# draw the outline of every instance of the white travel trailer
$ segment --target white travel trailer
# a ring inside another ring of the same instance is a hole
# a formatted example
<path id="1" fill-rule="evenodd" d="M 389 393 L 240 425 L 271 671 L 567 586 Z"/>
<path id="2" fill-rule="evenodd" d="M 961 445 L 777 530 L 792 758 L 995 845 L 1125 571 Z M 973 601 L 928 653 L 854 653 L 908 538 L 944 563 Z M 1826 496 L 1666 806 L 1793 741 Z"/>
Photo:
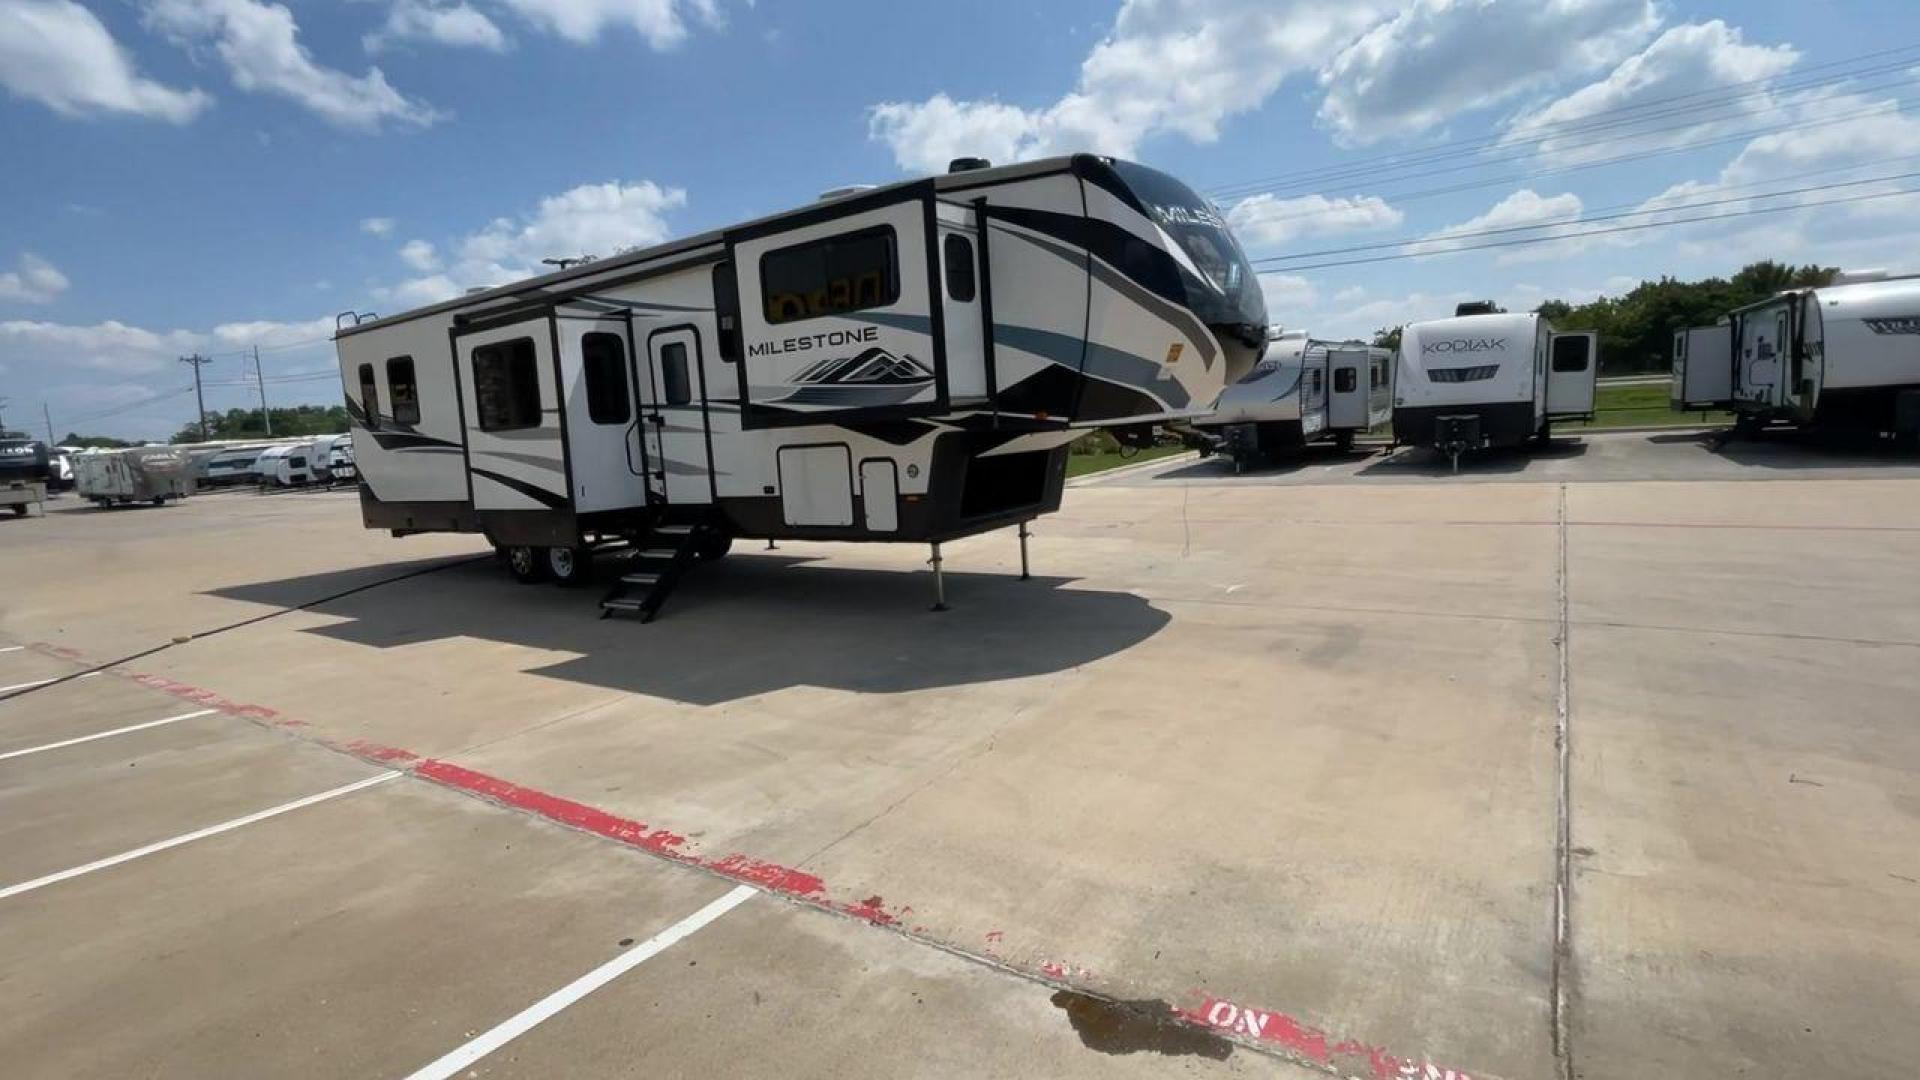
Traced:
<path id="1" fill-rule="evenodd" d="M 1395 443 L 1432 448 L 1458 462 L 1460 453 L 1490 447 L 1517 446 L 1532 438 L 1547 441 L 1553 419 L 1590 417 L 1593 411 L 1597 361 L 1597 334 L 1559 333 L 1538 313 L 1500 313 L 1490 304 L 1460 304 L 1455 317 L 1409 324 L 1402 331 L 1394 390 L 1393 428 Z"/>
<path id="2" fill-rule="evenodd" d="M 217 487 L 254 482 L 258 480 L 258 461 L 267 447 L 263 445 L 225 447 L 201 464 L 199 482 L 206 487 Z"/>
<path id="3" fill-rule="evenodd" d="M 1732 312 L 1717 326 L 1682 329 L 1675 333 L 1671 404 L 1675 409 L 1722 408 L 1735 410 L 1740 428 L 1750 430 L 1772 420 L 1909 435 L 1920 433 L 1920 276 L 1791 290 Z"/>
<path id="4" fill-rule="evenodd" d="M 1205 411 L 1221 390 L 1251 367 L 1265 343 L 1266 317 L 1257 278 L 1215 208 L 1176 180 L 1140 165 L 1082 154 L 1000 168 L 963 158 L 945 175 L 831 196 L 794 211 L 595 262 L 385 319 L 354 320 L 336 335 L 368 528 L 484 533 L 520 579 L 585 580 L 594 543 L 628 539 L 640 552 L 602 606 L 650 617 L 695 557 L 718 557 L 734 537 L 933 542 L 942 541 L 1018 524 L 1059 507 L 1069 441 L 1092 426 L 1139 429 Z"/>
<path id="5" fill-rule="evenodd" d="M 1393 353 L 1358 342 L 1325 342 L 1312 340 L 1303 332 L 1288 332 L 1271 338 L 1264 356 L 1246 376 L 1223 391 L 1211 414 L 1192 423 L 1210 444 L 1231 455 L 1238 470 L 1277 451 L 1302 447 L 1317 440 L 1332 439 L 1343 449 L 1350 447 L 1356 435 L 1391 421 Z"/>
<path id="6" fill-rule="evenodd" d="M 314 470 L 311 443 L 301 442 L 270 447 L 261 453 L 255 465 L 261 486 L 290 487 L 306 486 L 317 478 Z"/>
<path id="7" fill-rule="evenodd" d="M 148 502 L 156 506 L 192 495 L 195 489 L 191 458 L 185 450 L 168 446 L 142 446 L 115 450 L 86 450 L 72 457 L 77 493 L 102 507 Z"/>

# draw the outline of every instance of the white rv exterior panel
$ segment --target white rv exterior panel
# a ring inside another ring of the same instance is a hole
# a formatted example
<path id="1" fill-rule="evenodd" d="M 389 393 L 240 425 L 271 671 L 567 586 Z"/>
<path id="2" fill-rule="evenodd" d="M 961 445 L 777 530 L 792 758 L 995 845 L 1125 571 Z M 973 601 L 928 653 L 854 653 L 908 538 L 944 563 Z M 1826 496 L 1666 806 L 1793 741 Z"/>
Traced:
<path id="1" fill-rule="evenodd" d="M 352 426 L 353 453 L 362 480 L 377 498 L 392 502 L 466 502 L 468 498 L 459 397 L 456 391 L 449 337 L 453 322 L 449 313 L 396 323 L 336 339 Z M 419 419 L 405 425 L 394 420 L 388 360 L 411 357 L 416 377 Z M 377 398 L 374 409 L 368 410 L 361 391 L 360 365 L 368 365 Z"/>
<path id="2" fill-rule="evenodd" d="M 565 506 L 568 492 L 560 396 L 554 360 L 552 319 L 541 317 L 457 336 L 455 345 L 464 414 L 468 465 L 476 510 L 544 510 Z M 493 417 L 510 415 L 516 419 L 506 426 L 493 422 Z"/>
<path id="3" fill-rule="evenodd" d="M 853 524 L 851 458 L 846 445 L 783 448 L 778 454 L 783 512 L 786 524 L 794 526 L 847 526 Z"/>
<path id="4" fill-rule="evenodd" d="M 583 513 L 644 507 L 647 503 L 646 454 L 641 438 L 645 417 L 636 404 L 633 373 L 635 368 L 624 317 L 579 318 L 562 316 L 557 322 L 560 380 L 566 412 L 567 446 L 574 509 Z M 595 418 L 587 360 L 590 346 L 600 364 L 617 351 L 617 367 L 595 380 L 608 395 L 599 418 Z M 601 348 L 612 345 L 617 347 L 606 353 Z"/>
<path id="5" fill-rule="evenodd" d="M 1720 405 L 1731 401 L 1733 386 L 1733 328 L 1730 323 L 1711 326 L 1687 328 L 1675 331 L 1672 361 L 1671 402 L 1677 408 L 1700 405 Z"/>
<path id="6" fill-rule="evenodd" d="M 1817 289 L 1808 313 L 1810 335 L 1816 331 L 1824 350 L 1824 388 L 1845 389 L 1920 384 L 1920 279 L 1905 279 Z"/>
<path id="7" fill-rule="evenodd" d="M 1492 314 L 1464 316 L 1407 325 L 1403 330 L 1395 383 L 1396 405 L 1407 407 L 1489 404 L 1538 400 L 1537 412 L 1544 414 L 1544 395 L 1537 392 L 1536 368 L 1544 368 L 1546 342 L 1539 317 L 1531 314 Z"/>
<path id="8" fill-rule="evenodd" d="M 1552 334 L 1550 339 L 1545 408 L 1548 416 L 1573 417 L 1591 415 L 1594 409 L 1598 362 L 1598 335 L 1590 332 Z"/>
<path id="9" fill-rule="evenodd" d="M 1370 352 L 1363 348 L 1352 349 L 1331 347 L 1327 350 L 1328 394 L 1327 425 L 1336 429 L 1364 430 L 1370 425 L 1369 400 L 1371 389 Z"/>

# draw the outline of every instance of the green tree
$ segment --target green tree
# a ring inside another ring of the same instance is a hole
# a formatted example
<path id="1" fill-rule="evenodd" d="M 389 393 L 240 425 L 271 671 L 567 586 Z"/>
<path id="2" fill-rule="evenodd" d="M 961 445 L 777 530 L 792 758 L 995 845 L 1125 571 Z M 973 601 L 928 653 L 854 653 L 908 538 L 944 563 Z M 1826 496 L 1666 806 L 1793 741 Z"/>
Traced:
<path id="1" fill-rule="evenodd" d="M 349 417 L 343 405 L 300 405 L 271 410 L 273 436 L 281 437 L 345 433 L 348 429 Z M 208 438 L 214 440 L 255 439 L 267 437 L 260 409 L 231 408 L 224 412 L 208 411 L 205 415 Z M 172 436 L 173 443 L 191 443 L 201 441 L 200 424 L 189 423 Z"/>
<path id="2" fill-rule="evenodd" d="M 1388 328 L 1376 329 L 1371 342 L 1373 346 L 1395 350 L 1399 349 L 1403 328 L 1402 324 Z"/>
<path id="3" fill-rule="evenodd" d="M 110 449 L 127 447 L 135 445 L 134 443 L 109 436 L 85 435 L 70 431 L 60 441 L 58 445 L 67 446 Z"/>

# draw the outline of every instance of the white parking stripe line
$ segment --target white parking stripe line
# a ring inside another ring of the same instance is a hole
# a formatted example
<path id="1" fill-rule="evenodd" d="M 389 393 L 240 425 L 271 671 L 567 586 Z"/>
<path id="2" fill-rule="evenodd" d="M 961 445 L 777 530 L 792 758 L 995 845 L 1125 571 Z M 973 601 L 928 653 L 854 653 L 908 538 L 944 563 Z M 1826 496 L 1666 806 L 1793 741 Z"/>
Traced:
<path id="1" fill-rule="evenodd" d="M 570 1006 L 602 986 L 687 937 L 759 893 L 757 889 L 742 884 L 677 923 L 577 979 L 499 1025 L 412 1074 L 406 1080 L 449 1080 L 471 1065 Z"/>
<path id="2" fill-rule="evenodd" d="M 15 646 L 0 647 L 0 654 L 21 651 L 27 647 L 17 645 Z"/>
<path id="3" fill-rule="evenodd" d="M 204 709 L 197 711 L 64 740 L 30 748 L 0 753 L 0 761 L 67 747 L 213 714 L 220 710 Z"/>
<path id="4" fill-rule="evenodd" d="M 5 694 L 12 691 L 22 690 L 47 684 L 56 681 L 57 677 L 42 679 L 0 687 L 0 694 Z"/>
<path id="5" fill-rule="evenodd" d="M 394 779 L 402 774 L 396 770 L 380 774 L 252 814 L 39 878 L 0 889 L 0 900 L 8 898 L 235 829 Z"/>

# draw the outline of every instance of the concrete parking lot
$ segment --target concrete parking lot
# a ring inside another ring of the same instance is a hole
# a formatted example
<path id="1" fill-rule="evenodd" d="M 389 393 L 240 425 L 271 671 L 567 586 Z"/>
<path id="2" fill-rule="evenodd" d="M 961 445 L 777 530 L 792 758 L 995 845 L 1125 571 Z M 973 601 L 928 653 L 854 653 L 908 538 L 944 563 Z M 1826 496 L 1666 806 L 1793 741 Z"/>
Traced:
<path id="1" fill-rule="evenodd" d="M 1030 582 L 1010 533 L 948 545 L 950 612 L 932 614 L 923 549 L 752 543 L 690 579 L 655 624 L 597 620 L 593 594 L 514 585 L 471 537 L 390 538 L 361 530 L 352 494 L 209 498 L 109 513 L 58 503 L 0 527 L 0 1059 L 18 1076 L 917 1076 L 1310 1075 L 1592 1078 L 1899 1074 L 1920 1048 L 1920 472 L 1908 458 L 1776 441 L 1718 450 L 1690 437 L 1593 436 L 1540 457 L 1470 461 L 1458 481 L 1431 462 L 1318 454 L 1251 475 L 1189 459 L 1096 479 L 1036 526 Z"/>

